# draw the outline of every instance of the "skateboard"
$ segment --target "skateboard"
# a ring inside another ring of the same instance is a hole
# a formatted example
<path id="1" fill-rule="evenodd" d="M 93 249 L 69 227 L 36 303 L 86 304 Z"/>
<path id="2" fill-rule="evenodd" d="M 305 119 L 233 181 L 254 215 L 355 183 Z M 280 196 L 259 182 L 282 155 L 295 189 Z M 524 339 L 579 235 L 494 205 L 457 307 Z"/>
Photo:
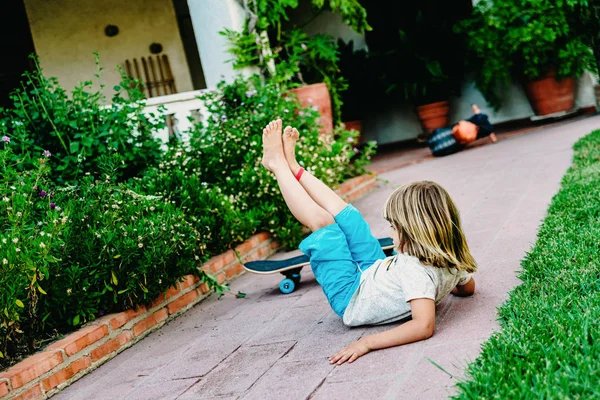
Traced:
<path id="1" fill-rule="evenodd" d="M 303 267 L 310 264 L 309 256 L 301 255 L 292 258 L 280 260 L 263 260 L 251 261 L 244 264 L 244 269 L 250 272 L 258 274 L 267 274 L 280 273 L 286 277 L 280 283 L 279 288 L 282 293 L 287 294 L 292 293 L 298 285 L 301 279 L 301 271 Z M 390 255 L 394 252 L 392 238 L 382 238 L 378 240 L 386 256 Z"/>

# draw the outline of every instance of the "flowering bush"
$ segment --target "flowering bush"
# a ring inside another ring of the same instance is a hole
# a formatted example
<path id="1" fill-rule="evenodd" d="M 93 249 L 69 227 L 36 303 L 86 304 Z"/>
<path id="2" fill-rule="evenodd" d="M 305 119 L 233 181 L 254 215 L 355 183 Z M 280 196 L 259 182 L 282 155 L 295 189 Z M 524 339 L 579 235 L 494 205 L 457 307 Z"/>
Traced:
<path id="1" fill-rule="evenodd" d="M 100 84 L 100 91 L 94 90 L 92 81 L 87 81 L 79 84 L 70 95 L 60 86 L 56 78 L 46 78 L 39 67 L 33 73 L 25 72 L 23 88 L 15 90 L 11 95 L 13 107 L 4 109 L 0 108 L 0 136 L 10 137 L 17 146 L 13 147 L 17 156 L 30 152 L 38 154 L 45 150 L 50 151 L 56 166 L 53 170 L 52 179 L 57 182 L 72 182 L 87 172 L 95 172 L 98 158 L 112 148 L 116 149 L 126 162 L 126 168 L 119 170 L 119 179 L 138 175 L 147 165 L 155 164 L 161 155 L 160 141 L 152 135 L 166 123 L 163 115 L 148 115 L 144 113 L 144 95 L 133 82 L 124 76 L 121 85 L 113 87 L 116 91 L 111 101 L 112 107 L 108 106 L 102 91 L 104 86 Z M 96 75 L 99 81 L 101 67 Z"/>
<path id="2" fill-rule="evenodd" d="M 9 141 L 8 137 L 3 137 L 0 146 L 0 288 L 0 367 L 4 356 L 11 356 L 19 352 L 25 345 L 24 337 L 41 331 L 41 318 L 39 318 L 39 305 L 48 291 L 47 280 L 50 276 L 50 270 L 59 264 L 61 254 L 65 244 L 61 234 L 64 230 L 67 222 L 63 211 L 51 201 L 49 194 L 52 186 L 48 178 L 49 168 L 45 157 L 30 161 L 31 168 L 23 171 L 18 171 L 16 162 L 12 161 L 13 154 L 8 145 Z"/>
<path id="3" fill-rule="evenodd" d="M 186 156 L 185 171 L 199 177 L 205 184 L 219 187 L 238 211 L 252 213 L 252 219 L 258 220 L 257 229 L 271 232 L 285 245 L 296 247 L 301 237 L 301 227 L 288 211 L 273 175 L 261 166 L 262 148 L 262 130 L 272 119 L 281 118 L 285 124 L 295 127 L 301 132 L 295 155 L 302 166 L 332 187 L 350 177 L 365 173 L 364 167 L 375 150 L 374 142 L 367 145 L 362 153 L 352 146 L 356 133 L 351 131 L 337 130 L 331 135 L 319 135 L 318 108 L 302 108 L 292 95 L 282 94 L 275 84 L 263 84 L 258 77 L 247 80 L 239 78 L 230 84 L 222 82 L 216 91 L 206 92 L 201 96 L 212 116 L 203 123 L 197 124 L 191 132 L 189 150 Z M 169 168 L 171 174 L 175 168 Z"/>
<path id="4" fill-rule="evenodd" d="M 199 159 L 193 159 L 191 154 L 182 146 L 177 146 L 170 149 L 165 156 L 165 160 L 156 167 L 148 170 L 143 178 L 136 178 L 132 180 L 131 185 L 138 190 L 155 195 L 164 196 L 197 221 L 196 226 L 202 228 L 203 240 L 210 254 L 218 254 L 242 242 L 255 233 L 259 224 L 260 210 L 241 209 L 233 195 L 227 195 L 218 185 L 206 183 L 196 166 L 203 161 Z"/>
<path id="5" fill-rule="evenodd" d="M 213 289 L 220 289 L 215 280 L 196 267 L 208 258 L 203 238 L 209 236 L 214 227 L 199 224 L 195 217 L 187 217 L 182 210 L 165 198 L 140 194 L 124 184 L 115 183 L 118 168 L 122 167 L 121 157 L 115 153 L 98 158 L 101 180 L 89 175 L 82 178 L 77 186 L 54 187 L 48 179 L 49 167 L 46 158 L 34 163 L 40 167 L 19 173 L 11 162 L 12 152 L 8 149 L 0 152 L 2 209 L 0 241 L 2 252 L 0 306 L 0 331 L 5 338 L 0 351 L 13 358 L 23 351 L 35 349 L 45 337 L 52 337 L 106 313 L 149 303 L 186 274 L 196 274 Z"/>

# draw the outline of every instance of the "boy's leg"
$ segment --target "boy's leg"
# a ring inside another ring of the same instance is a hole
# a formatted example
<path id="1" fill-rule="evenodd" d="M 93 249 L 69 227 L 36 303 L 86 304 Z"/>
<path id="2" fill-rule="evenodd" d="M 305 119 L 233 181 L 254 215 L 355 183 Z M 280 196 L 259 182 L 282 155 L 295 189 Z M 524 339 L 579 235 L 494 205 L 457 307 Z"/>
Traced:
<path id="1" fill-rule="evenodd" d="M 332 215 L 346 237 L 349 249 L 354 260 L 362 272 L 374 264 L 377 260 L 385 258 L 385 254 L 381 248 L 377 239 L 371 234 L 370 227 L 356 208 L 348 204 L 324 183 L 306 171 L 300 179 L 300 183 L 313 200 Z M 290 169 L 295 176 L 301 168 L 295 157 L 295 146 L 300 134 L 295 128 L 286 127 L 283 136 L 284 153 Z"/>
<path id="2" fill-rule="evenodd" d="M 316 203 L 297 180 L 292 173 L 284 156 L 282 140 L 282 120 L 271 121 L 263 131 L 263 158 L 262 162 L 264 166 L 275 174 L 280 190 L 289 209 L 299 222 L 308 227 L 313 232 L 328 225 L 334 224 L 335 222 L 332 215 Z"/>

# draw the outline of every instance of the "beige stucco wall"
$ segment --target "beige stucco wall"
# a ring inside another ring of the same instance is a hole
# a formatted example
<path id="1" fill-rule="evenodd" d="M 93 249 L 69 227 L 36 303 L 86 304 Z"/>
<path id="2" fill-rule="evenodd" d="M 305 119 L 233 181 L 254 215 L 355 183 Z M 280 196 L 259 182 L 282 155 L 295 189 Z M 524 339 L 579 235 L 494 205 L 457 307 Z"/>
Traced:
<path id="1" fill-rule="evenodd" d="M 120 76 L 116 69 L 116 65 L 122 65 L 126 59 L 150 55 L 149 45 L 154 42 L 162 44 L 164 53 L 168 55 L 178 92 L 182 92 L 192 90 L 192 84 L 171 0 L 24 0 L 36 51 L 47 76 L 56 76 L 63 87 L 70 91 L 79 81 L 93 80 L 96 72 L 93 51 L 99 51 L 101 64 L 105 69 L 102 73 L 102 80 L 108 89 L 120 82 Z M 104 32 L 105 26 L 111 24 L 119 27 L 119 35 L 112 37 L 107 37 Z"/>

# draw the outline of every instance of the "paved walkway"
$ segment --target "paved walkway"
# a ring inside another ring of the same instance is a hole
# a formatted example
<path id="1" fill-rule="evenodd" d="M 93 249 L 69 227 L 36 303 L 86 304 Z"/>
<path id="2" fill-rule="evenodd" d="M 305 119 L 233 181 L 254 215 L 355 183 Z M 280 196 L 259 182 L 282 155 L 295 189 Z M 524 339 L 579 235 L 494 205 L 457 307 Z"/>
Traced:
<path id="1" fill-rule="evenodd" d="M 391 327 L 346 328 L 328 307 L 326 300 L 310 271 L 306 270 L 299 289 L 291 295 L 281 295 L 277 288 L 281 276 L 244 275 L 232 284 L 232 292 L 247 292 L 247 299 L 238 299 L 228 296 L 220 300 L 210 298 L 58 394 L 56 399 L 288 399 L 444 399 L 454 392 L 453 385 L 463 377 L 465 365 L 477 356 L 481 344 L 497 327 L 495 309 L 506 299 L 508 291 L 519 283 L 515 273 L 523 256 L 535 240 L 538 225 L 571 160 L 573 142 L 600 126 L 600 117 L 593 117 L 560 126 L 541 130 L 441 159 L 436 159 L 383 174 L 377 191 L 355 203 L 370 223 L 375 236 L 387 236 L 389 227 L 379 216 L 385 200 L 394 187 L 409 181 L 426 179 L 434 180 L 446 187 L 459 206 L 468 240 L 480 267 L 477 277 L 477 294 L 471 298 L 449 298 L 438 307 L 436 333 L 430 340 L 371 353 L 352 364 L 335 367 L 329 365 L 327 357 L 342 347 L 367 334 L 381 331 Z M 449 373 L 439 370 L 428 359 L 433 360 Z"/>

